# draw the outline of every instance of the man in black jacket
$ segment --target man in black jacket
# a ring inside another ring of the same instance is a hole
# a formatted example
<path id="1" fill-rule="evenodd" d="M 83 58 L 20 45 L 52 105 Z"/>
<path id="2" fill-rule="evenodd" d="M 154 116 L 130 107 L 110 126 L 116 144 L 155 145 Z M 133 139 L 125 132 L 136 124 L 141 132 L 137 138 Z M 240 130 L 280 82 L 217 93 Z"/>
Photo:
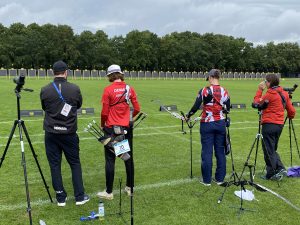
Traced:
<path id="1" fill-rule="evenodd" d="M 67 194 L 64 188 L 61 173 L 61 166 L 62 152 L 63 152 L 71 168 L 74 193 L 76 205 L 82 205 L 89 201 L 89 196 L 84 193 L 81 165 L 79 155 L 79 139 L 76 133 L 77 129 L 77 110 L 82 106 L 82 98 L 80 90 L 77 85 L 67 82 L 67 65 L 62 61 L 57 61 L 53 66 L 53 72 L 55 77 L 53 82 L 45 86 L 41 89 L 40 96 L 42 107 L 45 112 L 44 124 L 45 136 L 45 143 L 46 153 L 51 170 L 52 182 L 53 187 L 56 192 L 57 206 L 66 206 Z"/>

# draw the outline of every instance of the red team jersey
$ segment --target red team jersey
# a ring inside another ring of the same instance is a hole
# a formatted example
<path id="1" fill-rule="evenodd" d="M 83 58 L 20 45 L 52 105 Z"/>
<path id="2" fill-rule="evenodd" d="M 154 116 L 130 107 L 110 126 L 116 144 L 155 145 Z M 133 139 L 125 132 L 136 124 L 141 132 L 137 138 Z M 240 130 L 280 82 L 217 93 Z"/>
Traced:
<path id="1" fill-rule="evenodd" d="M 105 88 L 103 93 L 101 103 L 102 101 L 101 122 L 101 127 L 111 127 L 114 125 L 116 125 L 128 127 L 130 118 L 130 105 L 127 103 L 124 92 L 125 93 L 126 84 L 123 80 L 122 82 L 114 82 L 110 85 Z M 135 90 L 130 86 L 129 93 L 129 98 L 134 110 L 132 115 L 133 117 L 139 113 L 140 108 Z"/>
<path id="2" fill-rule="evenodd" d="M 211 122 L 225 119 L 225 117 L 222 109 L 222 105 L 229 100 L 229 95 L 226 89 L 222 87 L 219 85 L 211 85 L 209 88 L 213 94 L 213 97 L 211 101 L 207 103 L 203 104 L 203 111 L 202 115 L 201 122 Z M 209 95 L 209 90 L 208 92 L 207 88 L 203 88 L 200 92 L 198 96 L 200 97 L 200 95 L 202 96 L 202 100 Z"/>

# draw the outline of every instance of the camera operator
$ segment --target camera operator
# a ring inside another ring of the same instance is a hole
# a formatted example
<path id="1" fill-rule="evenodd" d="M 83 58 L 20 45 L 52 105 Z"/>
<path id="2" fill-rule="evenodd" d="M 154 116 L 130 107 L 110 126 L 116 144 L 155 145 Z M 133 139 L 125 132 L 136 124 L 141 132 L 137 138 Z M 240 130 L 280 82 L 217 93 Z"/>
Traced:
<path id="1" fill-rule="evenodd" d="M 129 145 L 132 149 L 132 130 L 129 126 L 130 118 L 130 101 L 134 109 L 132 117 L 138 114 L 140 110 L 140 108 L 135 90 L 124 82 L 124 75 L 119 65 L 110 65 L 107 70 L 107 75 L 108 79 L 111 84 L 104 89 L 102 97 L 101 126 L 106 134 L 111 136 L 117 134 L 116 130 L 126 130 L 125 134 L 125 138 L 129 140 Z M 102 192 L 98 192 L 97 195 L 100 198 L 104 198 L 109 200 L 113 199 L 113 188 L 115 164 L 116 155 L 113 152 L 108 145 L 104 145 L 105 153 L 105 162 L 106 184 L 106 189 Z M 129 196 L 131 192 L 130 186 L 134 179 L 134 171 L 130 170 L 133 168 L 133 159 L 131 156 L 128 160 L 124 161 L 126 169 L 126 184 L 125 191 Z M 130 157 L 132 152 L 129 152 Z"/>
<path id="2" fill-rule="evenodd" d="M 77 110 L 82 106 L 82 98 L 80 90 L 77 85 L 67 82 L 67 74 L 68 66 L 62 61 L 58 61 L 53 64 L 54 81 L 42 88 L 40 94 L 41 103 L 42 107 L 45 112 L 44 124 L 45 136 L 45 143 L 46 153 L 51 170 L 52 182 L 53 187 L 56 192 L 56 197 L 58 206 L 66 206 L 67 194 L 64 188 L 61 173 L 61 168 L 62 152 L 64 152 L 65 157 L 71 168 L 74 193 L 76 205 L 82 205 L 89 201 L 89 196 L 84 193 L 81 165 L 79 155 L 79 139 L 76 133 L 77 129 Z"/>
<path id="3" fill-rule="evenodd" d="M 203 180 L 202 184 L 206 186 L 210 186 L 212 178 L 212 169 L 213 161 L 212 163 L 213 148 L 214 148 L 217 165 L 215 175 L 215 181 L 220 185 L 224 180 L 226 173 L 226 159 L 225 155 L 224 146 L 226 134 L 226 130 L 225 117 L 223 111 L 223 106 L 225 105 L 227 110 L 230 111 L 230 100 L 229 95 L 226 89 L 219 84 L 220 70 L 216 69 L 211 69 L 208 74 L 207 80 L 211 86 L 202 88 L 199 92 L 195 102 L 193 106 L 187 115 L 188 119 L 200 109 L 200 106 L 203 102 L 203 109 L 202 116 L 200 124 L 200 129 L 202 149 L 201 157 L 202 159 L 201 167 Z"/>
<path id="4" fill-rule="evenodd" d="M 267 172 L 265 176 L 262 176 L 263 179 L 280 180 L 284 176 L 286 176 L 286 171 L 284 166 L 277 151 L 278 143 L 283 128 L 284 120 L 284 111 L 286 108 L 288 118 L 294 118 L 295 114 L 295 110 L 290 100 L 287 92 L 283 90 L 283 88 L 279 86 L 279 78 L 274 74 L 268 74 L 265 81 L 260 83 L 258 86 L 258 89 L 254 98 L 254 103 L 261 104 L 265 102 L 269 102 L 266 109 L 263 110 L 262 119 L 262 130 L 263 140 L 265 144 L 263 144 L 264 158 L 266 165 L 266 170 Z M 267 87 L 267 92 L 263 96 L 263 92 Z"/>

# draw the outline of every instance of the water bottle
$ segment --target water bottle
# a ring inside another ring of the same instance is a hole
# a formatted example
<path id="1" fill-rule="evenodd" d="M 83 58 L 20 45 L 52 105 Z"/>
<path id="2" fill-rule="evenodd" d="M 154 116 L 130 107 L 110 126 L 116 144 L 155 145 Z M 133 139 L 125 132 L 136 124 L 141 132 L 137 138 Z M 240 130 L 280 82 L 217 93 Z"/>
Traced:
<path id="1" fill-rule="evenodd" d="M 104 220 L 105 211 L 104 210 L 104 203 L 100 200 L 99 204 L 98 209 L 99 220 Z"/>

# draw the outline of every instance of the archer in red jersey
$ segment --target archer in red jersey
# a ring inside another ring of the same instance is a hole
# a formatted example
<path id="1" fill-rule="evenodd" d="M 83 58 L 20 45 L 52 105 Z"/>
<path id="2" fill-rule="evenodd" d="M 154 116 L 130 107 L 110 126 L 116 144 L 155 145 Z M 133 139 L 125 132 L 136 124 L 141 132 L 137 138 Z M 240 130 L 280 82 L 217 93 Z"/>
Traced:
<path id="1" fill-rule="evenodd" d="M 111 135 L 115 134 L 115 127 L 126 130 L 125 138 L 128 139 L 129 145 L 132 150 L 132 129 L 129 127 L 130 123 L 130 118 L 135 116 L 140 112 L 140 108 L 135 90 L 124 82 L 124 75 L 119 65 L 111 65 L 107 71 L 107 76 L 109 80 L 112 84 L 106 87 L 103 92 L 102 98 L 101 125 L 106 135 Z M 106 183 L 106 189 L 102 192 L 97 193 L 97 197 L 108 199 L 113 199 L 113 192 L 112 194 L 114 178 L 115 160 L 116 156 L 106 144 L 105 149 L 105 161 Z M 126 174 L 127 176 L 125 190 L 129 196 L 131 191 L 130 187 L 134 179 L 133 162 L 132 156 L 128 160 L 124 161 L 126 169 Z M 130 114 L 130 102 L 133 106 L 133 110 L 132 117 Z M 131 155 L 131 152 L 128 154 Z"/>

